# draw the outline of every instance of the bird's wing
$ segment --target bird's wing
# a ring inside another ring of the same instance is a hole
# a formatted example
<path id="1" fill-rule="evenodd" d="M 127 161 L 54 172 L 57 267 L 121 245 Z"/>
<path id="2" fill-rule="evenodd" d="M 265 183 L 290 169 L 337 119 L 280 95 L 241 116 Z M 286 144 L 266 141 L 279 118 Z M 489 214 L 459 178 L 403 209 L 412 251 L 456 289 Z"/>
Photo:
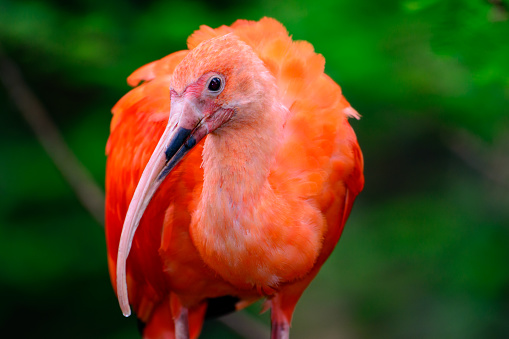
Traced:
<path id="1" fill-rule="evenodd" d="M 232 25 L 237 35 L 250 44 L 274 76 L 281 96 L 280 100 L 289 112 L 284 129 L 283 139 L 269 179 L 275 190 L 300 198 L 303 204 L 309 204 L 321 213 L 325 222 L 321 230 L 323 238 L 322 247 L 313 268 L 303 278 L 282 287 L 277 295 L 269 301 L 272 307 L 273 320 L 283 319 L 290 320 L 295 306 L 301 295 L 316 275 L 337 244 L 356 197 L 363 187 L 364 183 L 362 154 L 354 132 L 347 119 L 360 117 L 343 96 L 341 89 L 333 80 L 324 73 L 325 58 L 315 53 L 311 44 L 303 41 L 293 42 L 284 27 L 278 22 L 272 19 L 265 18 L 257 22 L 240 21 Z"/>

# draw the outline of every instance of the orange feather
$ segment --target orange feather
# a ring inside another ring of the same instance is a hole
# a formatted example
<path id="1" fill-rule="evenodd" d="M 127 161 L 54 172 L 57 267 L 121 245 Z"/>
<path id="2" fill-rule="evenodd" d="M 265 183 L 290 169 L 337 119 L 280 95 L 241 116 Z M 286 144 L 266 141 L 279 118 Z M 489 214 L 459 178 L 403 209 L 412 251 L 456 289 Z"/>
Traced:
<path id="1" fill-rule="evenodd" d="M 354 133 L 346 118 L 359 116 L 342 95 L 340 87 L 324 73 L 325 59 L 306 41 L 292 41 L 283 25 L 273 19 L 264 18 L 257 22 L 243 20 L 215 29 L 203 25 L 187 39 L 189 50 L 177 52 L 141 67 L 128 78 L 128 83 L 135 87 L 115 105 L 107 147 L 106 206 L 106 232 L 110 275 L 125 314 L 129 314 L 128 302 L 146 325 L 143 335 L 147 338 L 184 338 L 188 334 L 178 329 L 183 318 L 192 339 L 199 335 L 207 304 L 211 298 L 230 296 L 237 298 L 237 309 L 265 296 L 272 311 L 273 339 L 287 336 L 294 308 L 301 295 L 335 247 L 356 197 L 363 187 L 363 158 Z M 163 139 L 191 121 L 196 126 L 181 144 L 187 145 L 195 135 L 198 141 L 175 167 L 156 177 L 149 172 L 172 161 Z M 150 194 L 141 191 L 146 182 L 160 181 Z M 213 76 L 225 86 L 217 90 L 210 85 Z M 126 270 L 121 266 L 128 254 Z"/>

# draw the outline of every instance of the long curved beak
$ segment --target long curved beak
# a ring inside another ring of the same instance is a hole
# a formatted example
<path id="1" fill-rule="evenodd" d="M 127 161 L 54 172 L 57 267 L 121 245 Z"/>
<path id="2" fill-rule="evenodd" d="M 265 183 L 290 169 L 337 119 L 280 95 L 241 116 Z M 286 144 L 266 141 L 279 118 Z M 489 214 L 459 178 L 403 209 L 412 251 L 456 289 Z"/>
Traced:
<path id="1" fill-rule="evenodd" d="M 165 178 L 178 163 L 208 132 L 206 125 L 201 123 L 204 115 L 190 102 L 180 97 L 172 101 L 170 117 L 168 124 L 143 172 L 129 206 L 124 223 L 120 239 L 117 258 L 117 295 L 122 312 L 127 318 L 131 313 L 128 296 L 126 277 L 126 262 L 137 227 L 151 199 Z M 175 118 L 179 119 L 178 123 L 174 124 Z"/>

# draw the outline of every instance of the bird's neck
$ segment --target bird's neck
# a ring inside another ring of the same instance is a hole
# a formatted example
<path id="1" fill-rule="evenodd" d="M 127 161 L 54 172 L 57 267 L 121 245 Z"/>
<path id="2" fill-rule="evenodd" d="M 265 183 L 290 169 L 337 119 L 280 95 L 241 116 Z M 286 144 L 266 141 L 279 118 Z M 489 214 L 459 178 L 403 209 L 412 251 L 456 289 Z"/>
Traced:
<path id="1" fill-rule="evenodd" d="M 205 263 L 226 280 L 238 288 L 245 289 L 257 288 L 259 294 L 271 294 L 278 284 L 297 279 L 310 270 L 314 263 L 321 247 L 323 222 L 322 214 L 304 200 L 298 197 L 276 191 L 269 181 L 269 173 L 281 164 L 276 164 L 276 156 L 283 138 L 283 127 L 286 111 L 283 106 L 273 104 L 258 112 L 256 121 L 248 121 L 236 122 L 207 137 L 203 152 L 204 181 L 201 197 L 194 213 L 190 229 L 193 242 Z"/>
<path id="2" fill-rule="evenodd" d="M 208 135 L 204 145 L 203 156 L 204 182 L 200 201 L 194 215 L 190 230 L 195 244 L 205 262 L 223 276 L 231 274 L 222 271 L 222 266 L 232 258 L 238 259 L 263 240 L 258 238 L 264 231 L 256 228 L 264 226 L 252 221 L 260 216 L 260 204 L 265 204 L 269 198 L 275 205 L 277 203 L 268 179 L 282 135 L 284 110 L 276 105 L 271 105 L 256 114 L 258 118 L 252 121 L 230 121 L 229 125 Z M 245 287 L 249 288 L 255 284 L 247 282 Z M 258 235 L 250 238 L 249 234 Z M 238 285 L 243 283 L 235 281 Z"/>
<path id="3" fill-rule="evenodd" d="M 262 113 L 260 118 L 255 121 L 233 123 L 229 126 L 208 136 L 204 146 L 203 157 L 204 178 L 203 199 L 224 199 L 233 204 L 243 204 L 246 200 L 257 199 L 267 187 L 267 179 L 277 151 L 281 138 L 283 123 L 279 112 L 272 114 L 266 111 Z"/>

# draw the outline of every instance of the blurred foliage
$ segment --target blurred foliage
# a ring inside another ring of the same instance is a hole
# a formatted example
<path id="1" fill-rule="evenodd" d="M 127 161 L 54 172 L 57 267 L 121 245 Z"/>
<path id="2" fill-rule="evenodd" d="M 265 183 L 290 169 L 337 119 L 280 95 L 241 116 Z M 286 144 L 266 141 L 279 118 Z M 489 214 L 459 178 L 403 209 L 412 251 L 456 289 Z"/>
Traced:
<path id="1" fill-rule="evenodd" d="M 353 123 L 365 156 L 366 189 L 358 199 L 339 246 L 297 306 L 291 337 L 297 338 L 509 338 L 509 106 L 509 2 L 498 0 L 307 1 L 186 1 L 54 0 L 48 1 L 0 0 L 0 41 L 5 52 L 20 66 L 30 86 L 51 114 L 72 150 L 103 186 L 105 164 L 104 147 L 107 140 L 111 107 L 128 89 L 125 78 L 139 66 L 185 47 L 186 37 L 202 24 L 216 27 L 243 18 L 256 20 L 267 15 L 282 21 L 295 39 L 309 40 L 327 59 L 326 70 L 342 87 L 346 97 L 364 118 Z M 0 126 L 0 328 L 3 337 L 100 338 L 137 338 L 136 321 L 122 317 L 108 278 L 103 231 L 78 202 L 70 188 L 37 141 L 4 90 L 0 92 L 3 122 Z M 225 337 L 232 333 L 217 321 L 205 325 L 204 338 Z M 249 311 L 256 314 L 259 304 Z"/>

